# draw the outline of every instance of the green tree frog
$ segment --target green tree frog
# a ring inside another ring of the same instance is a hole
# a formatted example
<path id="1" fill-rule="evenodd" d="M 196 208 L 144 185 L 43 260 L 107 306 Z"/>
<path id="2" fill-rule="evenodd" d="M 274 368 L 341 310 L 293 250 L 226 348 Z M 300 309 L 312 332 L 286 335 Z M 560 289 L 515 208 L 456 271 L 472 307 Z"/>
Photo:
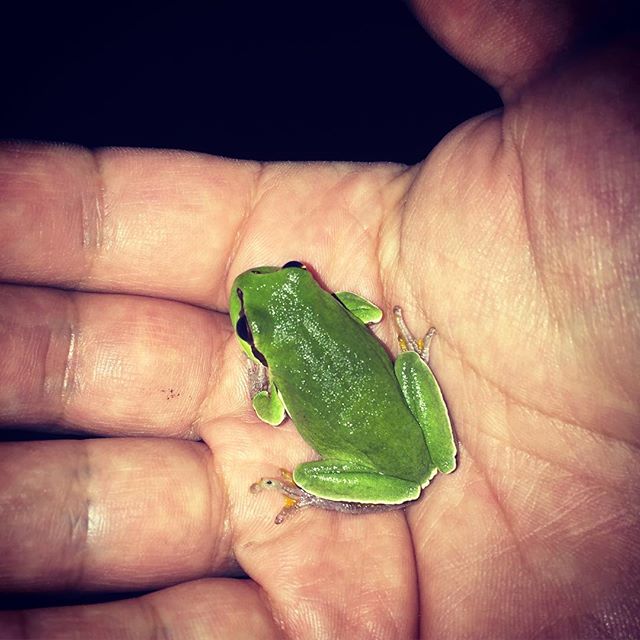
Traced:
<path id="1" fill-rule="evenodd" d="M 254 492 L 268 487 L 277 489 L 286 496 L 285 506 L 275 519 L 278 524 L 293 510 L 309 506 L 354 513 L 401 508 L 417 498 L 437 472 L 450 473 L 456 467 L 456 448 L 446 405 L 436 380 L 428 365 L 429 343 L 436 330 L 431 329 L 424 340 L 415 340 L 407 330 L 400 308 L 394 308 L 401 352 L 394 363 L 366 324 L 380 321 L 383 313 L 377 306 L 356 294 L 345 292 L 331 294 L 322 288 L 303 264 L 294 260 L 280 268 L 264 266 L 247 270 L 234 280 L 230 298 L 230 317 L 238 339 L 261 379 L 253 391 L 252 405 L 260 420 L 276 426 L 289 414 L 301 436 L 322 458 L 298 465 L 292 474 L 282 471 L 282 478 L 263 478 L 251 487 Z"/>

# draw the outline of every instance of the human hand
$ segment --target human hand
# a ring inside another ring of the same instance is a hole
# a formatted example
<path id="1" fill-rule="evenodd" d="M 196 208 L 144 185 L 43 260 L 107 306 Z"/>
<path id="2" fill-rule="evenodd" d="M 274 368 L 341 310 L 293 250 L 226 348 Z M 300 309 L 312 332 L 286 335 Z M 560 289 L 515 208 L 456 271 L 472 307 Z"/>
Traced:
<path id="1" fill-rule="evenodd" d="M 20 629 L 26 637 L 140 635 L 163 631 L 179 636 L 328 637 L 578 637 L 634 635 L 638 568 L 638 380 L 638 262 L 637 105 L 625 41 L 569 56 L 577 35 L 568 16 L 508 13 L 490 16 L 482 3 L 451 22 L 452 3 L 416 10 L 438 38 L 503 92 L 505 112 L 480 116 L 451 133 L 420 166 L 263 165 L 169 152 L 100 151 L 8 145 L 0 153 L 0 251 L 2 351 L 1 423 L 36 424 L 108 438 L 10 443 L 0 445 L 0 575 L 5 586 L 16 592 L 158 591 L 125 601 L 1 614 L 0 627 L 9 638 Z M 240 270 L 260 264 L 280 264 L 295 258 L 315 266 L 329 288 L 353 290 L 374 301 L 388 313 L 379 335 L 394 349 L 389 310 L 400 302 L 417 334 L 431 323 L 438 328 L 431 361 L 448 401 L 460 446 L 458 471 L 427 488 L 425 497 L 405 511 L 357 517 L 307 509 L 276 528 L 272 520 L 282 504 L 278 495 L 250 495 L 252 481 L 312 456 L 290 422 L 275 431 L 251 416 L 244 380 L 244 362 L 225 315 L 229 285 Z"/>

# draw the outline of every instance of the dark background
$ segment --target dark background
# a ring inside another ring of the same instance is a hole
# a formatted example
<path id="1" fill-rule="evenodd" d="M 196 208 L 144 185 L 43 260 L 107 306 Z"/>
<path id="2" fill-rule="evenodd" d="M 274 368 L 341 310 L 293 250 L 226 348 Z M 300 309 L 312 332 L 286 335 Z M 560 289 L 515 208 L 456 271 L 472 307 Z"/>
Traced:
<path id="1" fill-rule="evenodd" d="M 176 148 L 258 160 L 337 160 L 417 162 L 450 130 L 472 116 L 501 105 L 497 94 L 443 51 L 427 36 L 401 0 L 350 0 L 319 2 L 240 2 L 211 0 L 207 3 L 140 4 L 124 9 L 89 2 L 79 7 L 15 3 L 11 14 L 0 8 L 0 64 L 3 68 L 0 89 L 0 138 L 57 141 L 90 146 L 131 146 Z"/>

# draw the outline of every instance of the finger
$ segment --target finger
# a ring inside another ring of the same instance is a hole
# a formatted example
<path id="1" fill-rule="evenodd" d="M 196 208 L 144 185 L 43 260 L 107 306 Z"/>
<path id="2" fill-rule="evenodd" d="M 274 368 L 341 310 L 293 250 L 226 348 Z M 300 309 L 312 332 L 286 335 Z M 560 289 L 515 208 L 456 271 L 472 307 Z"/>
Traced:
<path id="1" fill-rule="evenodd" d="M 94 153 L 81 149 L 56 146 L 10 144 L 0 147 L 0 237 L 3 241 L 0 256 L 0 277 L 8 281 L 152 294 L 209 304 L 225 273 L 229 253 L 245 211 L 256 171 L 256 164 L 234 162 L 188 153 L 106 150 Z"/>
<path id="2" fill-rule="evenodd" d="M 0 425 L 49 423 L 85 432 L 107 434 L 135 434 L 197 436 L 200 421 L 209 419 L 213 408 L 206 401 L 213 385 L 227 409 L 235 397 L 240 403 L 240 390 L 233 380 L 216 382 L 223 358 L 222 351 L 229 333 L 226 316 L 179 303 L 135 296 L 75 293 L 50 289 L 0 285 L 0 380 Z"/>
<path id="3" fill-rule="evenodd" d="M 63 639 L 139 638 L 169 637 L 174 638 L 276 638 L 280 635 L 259 588 L 251 580 L 209 579 L 191 582 L 136 598 L 105 604 L 83 606 L 48 608 L 0 613 L 0 638 Z"/>
<path id="4" fill-rule="evenodd" d="M 109 591 L 147 589 L 235 569 L 224 533 L 224 494 L 211 467 L 210 452 L 204 444 L 166 439 L 101 439 L 97 440 L 9 443 L 0 445 L 0 581 L 4 590 L 25 591 L 69 591 L 104 590 Z"/>
<path id="5" fill-rule="evenodd" d="M 442 45 L 467 66 L 508 95 L 543 73 L 584 36 L 589 30 L 607 23 L 613 17 L 621 13 L 620 3 L 597 3 L 597 11 L 580 3 L 564 2 L 503 2 L 499 3 L 473 2 L 466 0 L 412 0 L 418 18 Z"/>
<path id="6" fill-rule="evenodd" d="M 401 166 L 303 165 L 255 165 L 188 153 L 108 149 L 92 153 L 83 149 L 16 144 L 0 146 L 0 280 L 89 290 L 145 294 L 226 310 L 229 282 L 239 270 L 262 264 L 280 264 L 302 257 L 307 261 L 326 260 L 328 253 L 349 256 L 333 264 L 344 286 L 352 280 L 371 282 L 370 260 L 377 250 L 377 234 L 372 232 L 381 218 L 401 201 L 412 177 Z"/>

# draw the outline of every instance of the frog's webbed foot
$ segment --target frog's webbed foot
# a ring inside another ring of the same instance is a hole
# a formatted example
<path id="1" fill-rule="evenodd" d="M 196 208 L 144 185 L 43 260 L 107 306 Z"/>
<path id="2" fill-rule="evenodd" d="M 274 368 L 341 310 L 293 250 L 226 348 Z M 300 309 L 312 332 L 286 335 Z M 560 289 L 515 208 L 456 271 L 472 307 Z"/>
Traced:
<path id="1" fill-rule="evenodd" d="M 405 352 L 410 351 L 416 352 L 425 363 L 429 364 L 430 350 L 431 342 L 436 333 L 435 327 L 431 327 L 422 339 L 416 339 L 408 328 L 404 320 L 401 307 L 395 306 L 393 310 L 398 332 L 398 341 L 401 351 Z"/>
<path id="2" fill-rule="evenodd" d="M 250 490 L 253 494 L 258 493 L 265 489 L 274 489 L 281 493 L 285 498 L 285 505 L 275 518 L 275 524 L 280 524 L 295 511 L 313 504 L 315 497 L 303 490 L 294 483 L 291 472 L 285 469 L 280 469 L 281 478 L 262 478 L 257 482 L 251 485 Z"/>

